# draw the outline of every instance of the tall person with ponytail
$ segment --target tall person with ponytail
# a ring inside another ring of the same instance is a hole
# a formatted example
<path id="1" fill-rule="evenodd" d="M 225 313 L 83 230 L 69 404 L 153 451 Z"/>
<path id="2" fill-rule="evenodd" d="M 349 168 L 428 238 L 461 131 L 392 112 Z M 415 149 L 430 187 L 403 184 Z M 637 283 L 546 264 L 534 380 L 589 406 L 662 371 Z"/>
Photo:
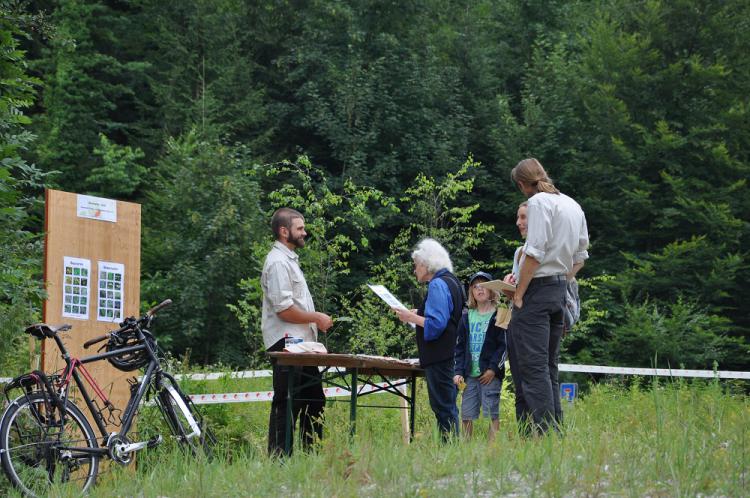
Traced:
<path id="1" fill-rule="evenodd" d="M 527 198 L 527 239 L 520 258 L 515 292 L 513 296 L 513 314 L 507 334 L 511 363 L 511 370 L 517 395 L 516 406 L 517 418 L 522 427 L 543 433 L 557 426 L 562 416 L 559 391 L 558 374 L 559 351 L 563 330 L 563 313 L 567 280 L 573 278 L 588 257 L 589 239 L 585 214 L 578 203 L 558 190 L 538 160 L 530 158 L 520 161 L 511 172 L 511 179 Z"/>

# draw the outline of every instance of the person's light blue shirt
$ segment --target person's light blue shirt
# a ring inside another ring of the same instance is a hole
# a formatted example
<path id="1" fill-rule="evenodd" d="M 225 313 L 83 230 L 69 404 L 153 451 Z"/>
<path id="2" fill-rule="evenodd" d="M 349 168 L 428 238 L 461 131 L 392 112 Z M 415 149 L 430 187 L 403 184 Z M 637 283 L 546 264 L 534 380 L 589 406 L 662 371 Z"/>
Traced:
<path id="1" fill-rule="evenodd" d="M 469 377 L 477 377 L 481 375 L 480 364 L 480 357 L 490 320 L 495 311 L 492 310 L 486 313 L 481 313 L 475 309 L 470 309 L 468 313 L 469 337 L 469 350 L 471 357 L 471 365 Z"/>
<path id="2" fill-rule="evenodd" d="M 447 269 L 441 269 L 436 272 L 428 285 L 428 295 L 424 311 L 424 337 L 425 341 L 433 341 L 438 339 L 444 331 L 447 325 L 453 310 L 453 300 L 449 289 L 446 283 L 439 277 L 449 272 Z"/>

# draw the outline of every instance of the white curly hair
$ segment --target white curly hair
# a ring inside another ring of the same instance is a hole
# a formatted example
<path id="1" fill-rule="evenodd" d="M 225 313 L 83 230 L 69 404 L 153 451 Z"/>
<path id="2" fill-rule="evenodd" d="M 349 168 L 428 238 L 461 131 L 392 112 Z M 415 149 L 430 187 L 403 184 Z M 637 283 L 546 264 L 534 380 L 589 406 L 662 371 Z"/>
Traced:
<path id="1" fill-rule="evenodd" d="M 417 244 L 416 248 L 412 253 L 412 258 L 415 262 L 419 262 L 425 265 L 429 273 L 434 274 L 439 270 L 444 268 L 453 273 L 453 266 L 448 252 L 440 243 L 433 239 L 429 238 L 425 238 Z"/>

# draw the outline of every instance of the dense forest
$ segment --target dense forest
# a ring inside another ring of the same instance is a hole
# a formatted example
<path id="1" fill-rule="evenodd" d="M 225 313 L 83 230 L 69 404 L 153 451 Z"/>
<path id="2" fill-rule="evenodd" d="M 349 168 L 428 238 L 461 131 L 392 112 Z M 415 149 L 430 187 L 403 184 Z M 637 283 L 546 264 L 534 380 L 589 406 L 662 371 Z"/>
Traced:
<path id="1" fill-rule="evenodd" d="M 269 218 L 275 208 L 287 204 L 305 213 L 310 239 L 300 258 L 318 307 L 338 319 L 326 340 L 331 351 L 413 356 L 413 332 L 396 321 L 364 283 L 385 284 L 407 304 L 416 304 L 422 291 L 411 273 L 410 251 L 422 236 L 432 236 L 446 244 L 461 278 L 482 267 L 504 275 L 519 240 L 514 217 L 522 195 L 509 180 L 509 171 L 522 157 L 538 157 L 562 191 L 577 199 L 586 212 L 591 236 L 590 259 L 581 273 L 582 320 L 563 342 L 563 361 L 615 365 L 750 369 L 750 315 L 743 306 L 750 300 L 750 193 L 750 4 L 745 0 L 500 0 L 179 0 L 0 1 L 0 239 L 0 363 L 8 373 L 28 361 L 22 326 L 39 318 L 42 300 L 43 192 L 46 187 L 136 202 L 143 205 L 142 307 L 168 297 L 177 303 L 158 325 L 159 344 L 194 363 L 257 367 L 265 362 L 259 328 L 260 268 L 271 241 Z"/>

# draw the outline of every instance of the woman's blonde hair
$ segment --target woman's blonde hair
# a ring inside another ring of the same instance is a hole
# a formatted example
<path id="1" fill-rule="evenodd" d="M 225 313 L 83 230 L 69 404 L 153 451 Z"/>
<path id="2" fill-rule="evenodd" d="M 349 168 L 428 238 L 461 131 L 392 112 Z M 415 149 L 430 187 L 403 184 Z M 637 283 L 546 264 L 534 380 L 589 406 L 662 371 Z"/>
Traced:
<path id="1" fill-rule="evenodd" d="M 475 299 L 473 295 L 473 291 L 472 287 L 475 282 L 472 282 L 469 287 L 468 297 L 467 304 L 468 308 L 473 309 L 477 309 L 477 304 Z M 490 300 L 493 304 L 497 304 L 499 297 L 499 292 L 489 289 L 487 289 L 490 295 Z M 475 281 L 480 279 L 476 278 Z"/>
<path id="2" fill-rule="evenodd" d="M 560 194 L 559 190 L 556 188 L 539 161 L 534 158 L 528 158 L 519 162 L 511 171 L 511 178 L 515 185 L 521 182 L 536 188 L 538 192 L 543 192 L 555 194 Z"/>

